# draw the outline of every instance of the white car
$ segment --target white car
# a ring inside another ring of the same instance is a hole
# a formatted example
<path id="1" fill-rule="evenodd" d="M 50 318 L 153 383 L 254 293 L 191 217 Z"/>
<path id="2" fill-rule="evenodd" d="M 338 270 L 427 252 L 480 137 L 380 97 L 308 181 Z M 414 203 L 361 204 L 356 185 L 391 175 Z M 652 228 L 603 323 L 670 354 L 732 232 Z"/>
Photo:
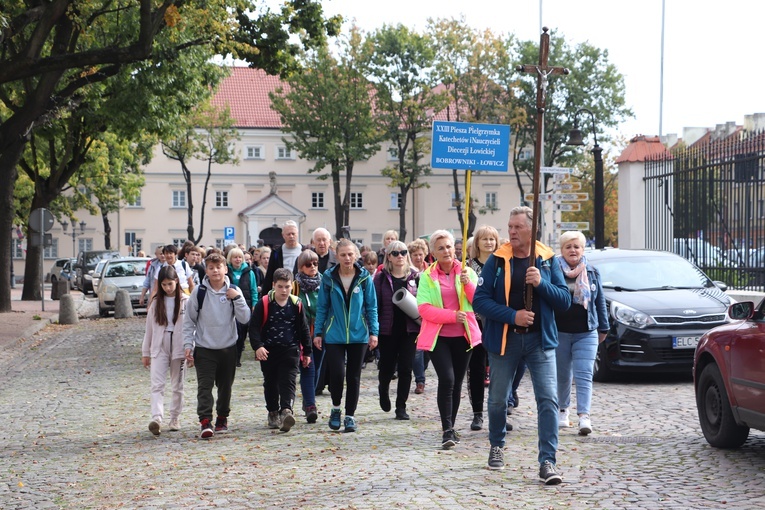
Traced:
<path id="1" fill-rule="evenodd" d="M 146 266 L 150 258 L 131 257 L 116 259 L 108 259 L 102 269 L 97 291 L 99 303 L 99 314 L 103 317 L 107 317 L 110 311 L 114 311 L 116 295 L 118 291 L 123 289 L 128 291 L 133 307 L 138 307 L 143 284 L 146 274 Z"/>
<path id="2" fill-rule="evenodd" d="M 101 274 L 102 270 L 108 259 L 102 259 L 97 265 L 92 274 L 91 278 L 94 294 L 97 298 L 98 294 L 98 288 L 100 281 Z"/>

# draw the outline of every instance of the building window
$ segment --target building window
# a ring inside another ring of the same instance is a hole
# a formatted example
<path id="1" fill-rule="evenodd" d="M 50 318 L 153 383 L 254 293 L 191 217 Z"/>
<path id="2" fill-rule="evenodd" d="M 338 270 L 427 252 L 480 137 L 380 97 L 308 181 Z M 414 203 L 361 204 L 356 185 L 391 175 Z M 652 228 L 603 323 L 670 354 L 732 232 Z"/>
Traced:
<path id="1" fill-rule="evenodd" d="M 245 159 L 264 159 L 264 152 L 262 146 L 247 146 L 245 149 Z"/>
<path id="2" fill-rule="evenodd" d="M 324 202 L 324 192 L 311 192 L 311 208 L 317 208 L 322 209 L 325 207 Z"/>
<path id="3" fill-rule="evenodd" d="M 55 238 L 52 238 L 52 245 L 48 247 L 45 247 L 43 252 L 45 259 L 54 259 L 59 258 L 58 251 L 59 253 L 58 246 L 59 239 Z"/>
<path id="4" fill-rule="evenodd" d="M 290 150 L 285 146 L 278 146 L 277 151 L 276 160 L 295 160 L 294 151 Z"/>
<path id="5" fill-rule="evenodd" d="M 178 248 L 182 248 L 183 245 L 186 240 L 185 238 L 173 238 L 172 240 L 172 244 Z"/>
<path id="6" fill-rule="evenodd" d="M 22 240 L 14 237 L 12 240 L 12 258 L 17 259 L 22 259 L 23 257 Z"/>
<path id="7" fill-rule="evenodd" d="M 357 246 L 361 246 L 365 243 L 364 242 L 363 238 L 355 238 L 350 240 L 355 243 Z"/>
<path id="8" fill-rule="evenodd" d="M 396 192 L 392 192 L 390 195 L 390 209 L 400 209 L 402 204 L 401 201 L 401 193 Z"/>
<path id="9" fill-rule="evenodd" d="M 765 201 L 762 199 L 758 199 L 757 206 L 757 211 L 758 218 L 762 218 L 765 217 Z"/>
<path id="10" fill-rule="evenodd" d="M 456 209 L 461 202 L 464 196 L 461 192 L 458 199 L 455 193 L 451 193 L 450 204 L 451 204 L 450 209 Z"/>
<path id="11" fill-rule="evenodd" d="M 225 247 L 227 243 L 224 238 L 217 238 L 219 239 L 215 239 L 215 245 L 218 249 L 223 250 Z"/>
<path id="12" fill-rule="evenodd" d="M 172 190 L 172 207 L 177 208 L 181 208 L 186 207 L 186 190 Z"/>
<path id="13" fill-rule="evenodd" d="M 522 161 L 531 159 L 533 155 L 533 153 L 532 149 L 528 148 L 524 148 L 519 152 L 518 156 L 518 160 Z"/>
<path id="14" fill-rule="evenodd" d="M 229 207 L 229 200 L 228 191 L 215 191 L 215 207 L 224 208 Z"/>
<path id="15" fill-rule="evenodd" d="M 350 209 L 363 209 L 363 192 L 350 192 Z"/>
<path id="16" fill-rule="evenodd" d="M 93 249 L 93 239 L 91 238 L 84 238 L 80 237 L 77 242 L 78 244 L 78 253 L 81 251 L 92 251 Z"/>
<path id="17" fill-rule="evenodd" d="M 390 161 L 398 161 L 398 147 L 394 146 L 389 146 L 387 150 L 387 160 Z"/>
<path id="18" fill-rule="evenodd" d="M 140 192 L 139 194 L 133 202 L 128 202 L 127 204 L 127 208 L 138 208 L 142 207 L 142 198 Z"/>
<path id="19" fill-rule="evenodd" d="M 486 192 L 485 195 L 485 206 L 491 209 L 497 209 L 497 192 Z"/>

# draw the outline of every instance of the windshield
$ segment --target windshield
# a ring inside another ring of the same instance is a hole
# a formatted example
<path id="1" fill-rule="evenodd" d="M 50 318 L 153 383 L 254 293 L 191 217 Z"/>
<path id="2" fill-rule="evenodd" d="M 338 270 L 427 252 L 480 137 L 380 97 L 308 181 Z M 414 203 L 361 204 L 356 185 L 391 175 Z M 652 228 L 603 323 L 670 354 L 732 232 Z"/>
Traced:
<path id="1" fill-rule="evenodd" d="M 604 260 L 592 260 L 592 264 L 597 267 L 600 273 L 603 287 L 613 288 L 618 287 L 627 290 L 669 289 L 676 288 L 699 288 L 713 286 L 712 282 L 696 267 L 683 259 L 672 257 L 663 257 L 656 259 L 647 255 L 640 257 L 623 257 Z"/>
<path id="2" fill-rule="evenodd" d="M 134 262 L 118 262 L 109 264 L 107 268 L 105 277 L 109 278 L 118 277 L 141 276 L 145 276 L 146 262 L 144 261 L 136 261 Z"/>

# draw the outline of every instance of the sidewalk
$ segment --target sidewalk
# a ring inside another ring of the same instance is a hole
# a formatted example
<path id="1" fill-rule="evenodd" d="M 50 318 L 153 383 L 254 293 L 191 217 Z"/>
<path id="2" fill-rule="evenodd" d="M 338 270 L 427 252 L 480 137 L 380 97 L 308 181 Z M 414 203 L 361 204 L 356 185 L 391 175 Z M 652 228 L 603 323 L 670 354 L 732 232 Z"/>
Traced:
<path id="1" fill-rule="evenodd" d="M 30 301 L 21 301 L 23 284 L 17 284 L 15 289 L 11 289 L 12 312 L 6 313 L 0 313 L 0 348 L 11 342 L 32 336 L 49 324 L 58 321 L 59 305 L 60 301 L 50 299 L 50 284 L 45 285 L 44 304 L 42 300 Z M 78 304 L 83 298 L 80 292 L 74 290 L 73 295 Z"/>

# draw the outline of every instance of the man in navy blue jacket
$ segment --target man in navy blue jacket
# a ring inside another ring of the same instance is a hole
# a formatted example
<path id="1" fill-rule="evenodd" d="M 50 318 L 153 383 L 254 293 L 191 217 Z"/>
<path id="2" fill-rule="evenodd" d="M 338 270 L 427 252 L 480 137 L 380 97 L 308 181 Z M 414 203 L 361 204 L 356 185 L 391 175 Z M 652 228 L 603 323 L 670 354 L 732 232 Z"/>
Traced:
<path id="1" fill-rule="evenodd" d="M 473 302 L 474 311 L 483 316 L 483 345 L 488 353 L 491 370 L 488 401 L 489 437 L 491 446 L 488 464 L 490 469 L 504 469 L 503 448 L 505 444 L 507 405 L 513 378 L 519 363 L 523 360 L 530 370 L 537 405 L 538 419 L 540 478 L 547 485 L 559 484 L 563 480 L 555 467 L 558 436 L 557 376 L 555 349 L 558 343 L 553 310 L 565 311 L 570 305 L 570 295 L 559 265 L 553 263 L 554 250 L 536 241 L 536 258 L 531 264 L 530 257 L 533 212 L 529 207 L 517 207 L 511 210 L 508 225 L 509 241 L 488 258 L 483 268 Z M 526 310 L 525 289 L 528 284 L 533 285 L 533 297 L 530 310 Z"/>

